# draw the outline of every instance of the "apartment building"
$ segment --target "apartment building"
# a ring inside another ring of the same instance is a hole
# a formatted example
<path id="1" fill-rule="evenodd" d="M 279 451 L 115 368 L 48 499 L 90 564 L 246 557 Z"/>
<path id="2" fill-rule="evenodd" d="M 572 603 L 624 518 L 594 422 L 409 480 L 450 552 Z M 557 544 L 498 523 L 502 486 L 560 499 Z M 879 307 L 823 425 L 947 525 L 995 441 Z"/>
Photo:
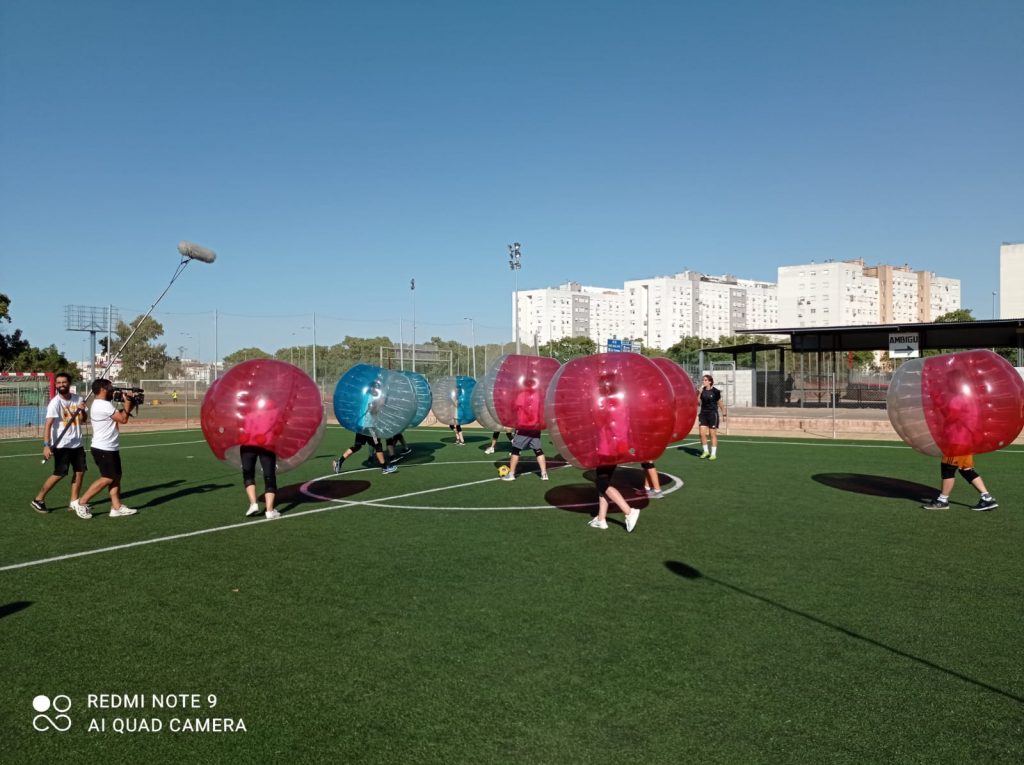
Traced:
<path id="1" fill-rule="evenodd" d="M 1024 243 L 1003 243 L 1000 248 L 999 314 L 997 318 L 1009 319 L 1016 318 L 1024 318 Z"/>

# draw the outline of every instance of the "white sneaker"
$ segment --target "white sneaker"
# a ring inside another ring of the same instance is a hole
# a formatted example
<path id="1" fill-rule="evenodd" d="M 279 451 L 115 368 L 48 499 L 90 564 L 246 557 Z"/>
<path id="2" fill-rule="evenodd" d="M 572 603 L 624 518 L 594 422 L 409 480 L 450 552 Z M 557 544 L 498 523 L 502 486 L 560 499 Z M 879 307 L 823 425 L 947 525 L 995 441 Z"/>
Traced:
<path id="1" fill-rule="evenodd" d="M 607 530 L 608 526 L 607 522 L 601 521 L 596 517 L 593 517 L 588 523 L 589 527 L 603 530 Z"/>
<path id="2" fill-rule="evenodd" d="M 495 452 L 495 448 L 493 447 L 489 447 L 484 450 L 485 455 L 486 454 L 494 454 Z"/>
<path id="3" fill-rule="evenodd" d="M 548 475 L 546 472 L 542 472 L 540 476 L 541 480 L 544 481 L 548 481 L 549 479 Z"/>
<path id="4" fill-rule="evenodd" d="M 277 519 L 281 517 L 280 511 L 275 510 L 267 510 L 265 515 L 267 519 Z"/>
<path id="5" fill-rule="evenodd" d="M 516 476 L 512 473 L 510 473 L 506 475 L 501 477 L 500 480 L 505 481 L 514 481 Z"/>
<path id="6" fill-rule="evenodd" d="M 73 510 L 79 518 L 85 519 L 89 519 L 93 517 L 92 515 L 90 505 L 82 504 L 76 500 L 71 502 L 69 506 L 71 510 Z"/>
<path id="7" fill-rule="evenodd" d="M 251 517 L 255 515 L 259 514 L 260 511 L 258 503 L 251 503 L 246 513 L 246 517 Z"/>
<path id="8" fill-rule="evenodd" d="M 625 521 L 626 531 L 631 532 L 633 531 L 637 523 L 640 512 L 639 508 L 633 508 L 630 513 L 626 516 Z"/>
<path id="9" fill-rule="evenodd" d="M 120 508 L 114 509 L 113 508 L 109 511 L 108 516 L 113 518 L 133 515 L 137 513 L 137 510 L 123 505 Z"/>

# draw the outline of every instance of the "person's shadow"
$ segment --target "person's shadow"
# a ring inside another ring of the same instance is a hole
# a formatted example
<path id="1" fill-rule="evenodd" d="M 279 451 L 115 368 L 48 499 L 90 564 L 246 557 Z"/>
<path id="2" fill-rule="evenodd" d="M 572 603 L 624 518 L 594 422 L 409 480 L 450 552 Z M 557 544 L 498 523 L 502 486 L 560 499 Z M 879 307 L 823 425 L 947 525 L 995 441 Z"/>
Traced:
<path id="1" fill-rule="evenodd" d="M 232 487 L 234 483 L 214 483 L 210 482 L 182 488 L 177 491 L 159 496 L 146 502 L 146 503 L 140 507 L 151 508 L 186 497 Z M 127 497 L 138 493 L 142 490 L 134 491 L 124 493 L 121 497 Z"/>
<path id="2" fill-rule="evenodd" d="M 304 504 L 321 504 L 325 501 L 340 500 L 362 493 L 370 488 L 371 482 L 367 480 L 338 480 L 334 478 L 325 478 L 309 483 L 310 495 L 300 490 L 305 483 L 297 483 L 278 488 L 275 499 L 275 508 L 282 513 L 290 511 Z M 261 493 L 258 500 L 265 501 L 264 497 Z"/>
<path id="3" fill-rule="evenodd" d="M 813 480 L 831 488 L 872 496 L 915 501 L 929 501 L 937 495 L 937 490 L 933 487 L 893 477 L 872 475 L 843 473 L 824 473 L 812 475 Z"/>

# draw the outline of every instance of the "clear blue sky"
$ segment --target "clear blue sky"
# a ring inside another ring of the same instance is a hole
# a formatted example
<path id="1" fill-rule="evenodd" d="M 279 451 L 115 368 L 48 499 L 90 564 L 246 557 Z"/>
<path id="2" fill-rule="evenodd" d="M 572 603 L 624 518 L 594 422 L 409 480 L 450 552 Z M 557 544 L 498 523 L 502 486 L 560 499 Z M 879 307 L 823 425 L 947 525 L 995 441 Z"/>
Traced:
<path id="1" fill-rule="evenodd" d="M 512 331 L 507 243 L 523 242 L 522 289 L 552 286 L 570 279 L 601 286 L 688 269 L 775 281 L 777 266 L 831 258 L 902 264 L 962 279 L 964 306 L 989 319 L 1001 241 L 1024 241 L 1024 4 L 1020 0 L 963 2 L 666 2 L 581 0 L 577 2 L 334 2 L 237 0 L 154 2 L 12 0 L 0 4 L 0 291 L 11 296 L 13 321 L 35 345 L 57 344 L 73 361 L 81 358 L 84 334 L 64 331 L 64 304 L 115 305 L 129 318 L 149 308 L 175 270 L 177 241 L 191 239 L 218 251 L 216 265 L 191 264 L 157 310 L 169 347 L 213 357 L 213 310 L 219 311 L 218 349 L 222 354 L 250 344 L 268 349 L 309 341 L 315 311 L 320 344 L 351 335 L 407 334 L 413 308 L 408 280 L 416 277 L 417 340 L 436 334 L 469 342 L 471 316 L 478 340 L 508 340 Z"/>

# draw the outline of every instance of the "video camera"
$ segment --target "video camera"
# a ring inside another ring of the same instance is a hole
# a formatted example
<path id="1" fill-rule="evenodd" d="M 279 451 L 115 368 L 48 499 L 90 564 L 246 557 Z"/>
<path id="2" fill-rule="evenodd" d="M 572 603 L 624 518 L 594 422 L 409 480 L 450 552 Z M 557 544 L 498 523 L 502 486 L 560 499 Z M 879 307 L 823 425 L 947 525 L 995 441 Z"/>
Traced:
<path id="1" fill-rule="evenodd" d="M 144 389 L 140 388 L 124 388 L 114 387 L 113 392 L 112 401 L 120 403 L 127 399 L 131 401 L 137 406 L 143 405 L 145 400 Z"/>

